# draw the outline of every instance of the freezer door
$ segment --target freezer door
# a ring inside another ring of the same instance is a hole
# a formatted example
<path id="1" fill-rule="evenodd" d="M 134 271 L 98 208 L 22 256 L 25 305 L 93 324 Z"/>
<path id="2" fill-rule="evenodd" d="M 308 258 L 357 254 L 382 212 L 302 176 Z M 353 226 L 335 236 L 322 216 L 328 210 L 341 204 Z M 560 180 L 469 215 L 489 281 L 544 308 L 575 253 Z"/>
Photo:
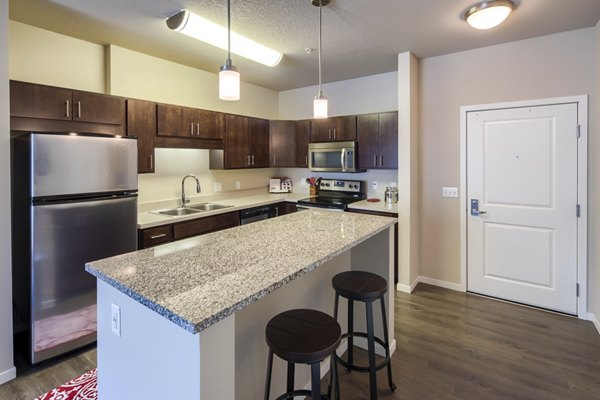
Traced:
<path id="1" fill-rule="evenodd" d="M 31 295 L 31 362 L 35 363 L 94 341 L 96 337 L 96 279 L 84 270 L 84 263 L 136 250 L 137 222 L 137 210 L 136 197 L 122 197 L 108 200 L 98 200 L 33 206 L 31 210 L 32 226 L 31 271 L 32 280 Z"/>
<path id="2" fill-rule="evenodd" d="M 42 134 L 33 133 L 31 137 L 31 197 L 62 196 L 73 194 L 102 193 L 117 191 L 137 190 L 137 140 L 125 138 L 72 135 Z"/>

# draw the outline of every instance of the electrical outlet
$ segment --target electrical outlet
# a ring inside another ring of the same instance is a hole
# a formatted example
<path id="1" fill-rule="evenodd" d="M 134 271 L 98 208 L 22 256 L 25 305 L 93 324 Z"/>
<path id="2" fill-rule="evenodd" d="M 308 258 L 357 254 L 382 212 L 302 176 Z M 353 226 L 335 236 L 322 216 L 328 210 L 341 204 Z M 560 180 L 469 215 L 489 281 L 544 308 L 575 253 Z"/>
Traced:
<path id="1" fill-rule="evenodd" d="M 121 322 L 120 307 L 114 304 L 111 304 L 111 327 L 112 331 L 116 336 L 121 337 Z"/>
<path id="2" fill-rule="evenodd" d="M 237 181 L 236 180 L 235 185 L 236 190 L 237 190 L 241 189 L 241 182 L 239 181 Z"/>
<path id="3" fill-rule="evenodd" d="M 376 191 L 378 187 L 378 185 L 377 181 L 372 181 L 371 186 L 372 191 Z"/>
<path id="4" fill-rule="evenodd" d="M 216 192 L 221 192 L 222 190 L 222 184 L 219 182 L 214 182 L 213 187 L 213 191 Z"/>
<path id="5" fill-rule="evenodd" d="M 456 198 L 458 197 L 458 188 L 454 187 L 443 187 L 442 190 L 442 195 L 443 197 Z"/>

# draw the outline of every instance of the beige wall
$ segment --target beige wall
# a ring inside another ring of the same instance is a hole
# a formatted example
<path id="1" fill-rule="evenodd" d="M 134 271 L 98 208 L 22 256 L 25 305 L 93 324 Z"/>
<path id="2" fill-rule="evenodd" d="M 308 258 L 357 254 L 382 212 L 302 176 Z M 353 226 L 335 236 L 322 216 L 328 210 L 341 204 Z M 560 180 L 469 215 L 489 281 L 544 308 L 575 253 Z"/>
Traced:
<path id="1" fill-rule="evenodd" d="M 595 28 L 589 28 L 558 34 L 425 59 L 421 61 L 420 78 L 421 95 L 420 104 L 421 146 L 419 155 L 421 160 L 420 265 L 420 275 L 453 283 L 460 283 L 460 224 L 459 199 L 441 198 L 441 186 L 459 186 L 459 108 L 466 105 L 590 94 L 590 120 L 598 119 L 598 91 L 595 87 L 597 73 L 595 53 L 597 42 Z M 594 138 L 595 125 L 590 128 L 590 160 L 597 154 L 598 144 Z M 590 175 L 590 193 L 598 193 L 598 172 L 592 171 Z M 591 206 L 590 213 L 591 227 L 598 218 L 596 210 Z M 590 248 L 594 248 L 599 239 L 594 234 L 589 237 Z"/>
<path id="2" fill-rule="evenodd" d="M 596 321 L 600 321 L 600 210 L 597 209 L 600 202 L 600 138 L 597 136 L 600 131 L 600 112 L 596 111 L 590 112 L 590 133 L 588 138 L 589 146 L 588 156 L 589 174 L 588 201 L 590 210 L 588 222 L 588 272 L 589 280 L 588 311 L 595 315 Z M 597 110 L 600 104 L 600 21 L 594 29 L 595 33 L 595 40 L 594 47 L 595 61 L 592 65 L 595 72 L 594 88 L 591 92 L 590 101 L 590 110 Z M 600 330 L 600 326 L 596 327 Z"/>
<path id="3" fill-rule="evenodd" d="M 102 93 L 105 89 L 104 47 L 99 45 L 65 36 L 14 21 L 9 21 L 9 75 L 11 79 Z"/>
<path id="4" fill-rule="evenodd" d="M 11 234 L 10 189 L 10 147 L 9 143 L 8 68 L 8 0 L 0 0 L 0 139 L 0 187 L 5 188 L 0 193 L 0 253 L 0 384 L 14 378 L 16 373 L 13 362 L 12 329 L 12 295 L 11 272 Z"/>

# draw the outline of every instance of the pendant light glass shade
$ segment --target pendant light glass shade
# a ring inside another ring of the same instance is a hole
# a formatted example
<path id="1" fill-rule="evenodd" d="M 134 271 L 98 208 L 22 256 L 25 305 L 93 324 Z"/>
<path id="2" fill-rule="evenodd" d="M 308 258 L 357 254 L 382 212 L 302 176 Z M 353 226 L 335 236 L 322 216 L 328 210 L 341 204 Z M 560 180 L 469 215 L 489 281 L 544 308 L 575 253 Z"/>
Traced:
<path id="1" fill-rule="evenodd" d="M 465 11 L 464 18 L 472 27 L 482 30 L 493 28 L 503 22 L 509 15 L 515 7 L 515 4 L 510 0 L 488 0 L 476 4 Z"/>
<path id="2" fill-rule="evenodd" d="M 313 107 L 313 119 L 321 119 L 328 118 L 328 102 L 326 97 L 322 93 L 322 73 L 321 69 L 322 59 L 322 7 L 328 4 L 330 0 L 313 0 L 312 4 L 319 7 L 319 41 L 318 64 L 319 73 L 318 92 L 317 96 L 314 98 Z"/>
<path id="3" fill-rule="evenodd" d="M 234 66 L 225 64 L 227 65 L 222 66 L 219 75 L 219 98 L 222 100 L 235 101 L 240 99 L 240 74 Z"/>
<path id="4" fill-rule="evenodd" d="M 221 100 L 236 101 L 240 99 L 240 75 L 236 67 L 232 64 L 230 52 L 231 46 L 230 7 L 230 0 L 227 0 L 227 7 L 228 31 L 228 56 L 224 65 L 220 67 L 219 78 L 219 97 Z"/>
<path id="5" fill-rule="evenodd" d="M 317 119 L 321 119 L 328 118 L 328 101 L 326 97 L 322 95 L 314 97 L 313 108 L 313 118 Z"/>

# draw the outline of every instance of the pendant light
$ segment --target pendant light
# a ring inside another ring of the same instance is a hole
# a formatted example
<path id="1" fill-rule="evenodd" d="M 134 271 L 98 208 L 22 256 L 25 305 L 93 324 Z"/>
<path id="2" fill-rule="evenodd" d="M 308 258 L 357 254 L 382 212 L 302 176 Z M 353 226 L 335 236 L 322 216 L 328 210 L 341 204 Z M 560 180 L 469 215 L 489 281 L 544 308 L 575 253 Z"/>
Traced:
<path id="1" fill-rule="evenodd" d="M 322 60 L 322 7 L 326 6 L 329 2 L 329 0 L 312 0 L 312 4 L 319 7 L 319 41 L 318 60 L 319 74 L 318 91 L 317 95 L 314 99 L 313 108 L 313 118 L 318 119 L 323 119 L 328 117 L 328 103 L 327 98 L 323 95 L 322 90 L 322 66 L 321 68 Z"/>
<path id="2" fill-rule="evenodd" d="M 473 27 L 481 30 L 490 29 L 498 25 L 504 21 L 515 8 L 515 3 L 511 0 L 485 0 L 487 1 L 482 1 L 468 8 L 464 13 L 464 19 Z"/>
<path id="3" fill-rule="evenodd" d="M 230 0 L 227 0 L 228 37 L 228 46 L 227 50 L 228 54 L 225 64 L 221 66 L 219 74 L 219 98 L 222 100 L 235 101 L 240 99 L 240 75 L 236 67 L 232 64 L 231 57 L 231 40 L 230 11 Z"/>

